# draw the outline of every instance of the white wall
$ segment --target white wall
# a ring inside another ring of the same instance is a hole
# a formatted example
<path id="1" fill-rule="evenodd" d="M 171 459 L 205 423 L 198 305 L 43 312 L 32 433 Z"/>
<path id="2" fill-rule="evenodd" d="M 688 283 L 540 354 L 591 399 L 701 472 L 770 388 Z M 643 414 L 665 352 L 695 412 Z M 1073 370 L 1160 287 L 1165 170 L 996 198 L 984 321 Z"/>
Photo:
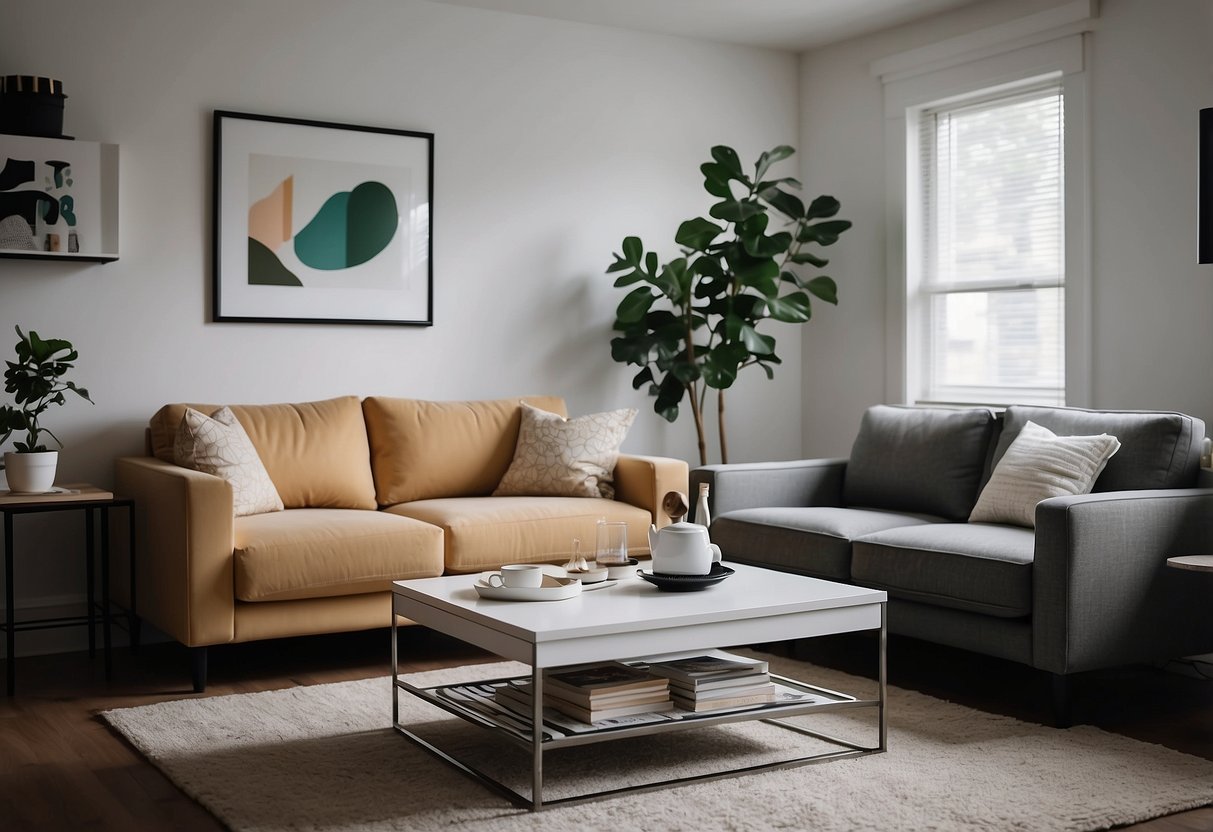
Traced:
<path id="1" fill-rule="evenodd" d="M 573 414 L 628 405 L 641 409 L 624 450 L 697 459 L 689 413 L 672 427 L 651 412 L 651 398 L 630 389 L 631 370 L 610 361 L 608 341 L 614 306 L 622 296 L 603 272 L 624 236 L 633 233 L 671 258 L 676 225 L 710 206 L 697 169 L 714 143 L 732 144 L 746 160 L 779 143 L 796 144 L 798 81 L 795 55 L 407 0 L 210 0 L 204 3 L 157 0 L 59 3 L 51 17 L 39 3 L 6 3 L 0 34 L 0 72 L 60 77 L 67 93 L 65 133 L 121 145 L 121 260 L 104 266 L 0 260 L 0 356 L 9 350 L 14 325 L 72 340 L 82 352 L 75 379 L 93 393 L 95 408 L 74 400 L 45 419 L 65 442 L 60 480 L 111 484 L 113 458 L 141 451 L 146 420 L 161 404 L 174 401 L 251 402 L 304 401 L 346 394 L 471 399 L 541 392 L 564 395 Z M 213 108 L 435 132 L 434 327 L 210 324 L 210 127 Z M 800 453 L 800 332 L 792 328 L 779 334 L 785 364 L 773 384 L 753 374 L 730 400 L 734 459 L 786 458 Z M 18 529 L 18 607 L 82 594 L 74 536 L 29 518 Z"/>
<path id="2" fill-rule="evenodd" d="M 1213 423 L 1213 339 L 1208 335 L 1213 314 L 1213 269 L 1195 263 L 1197 110 L 1213 105 L 1213 3 L 1208 0 L 1103 0 L 1095 33 L 1090 34 L 1089 70 L 1092 203 L 1092 407 L 1180 410 Z M 801 60 L 801 123 L 802 173 L 807 189 L 834 193 L 855 226 L 833 249 L 841 301 L 837 314 L 817 320 L 804 334 L 804 449 L 807 455 L 846 455 L 864 408 L 885 398 L 885 189 L 881 82 L 868 69 L 874 60 L 1027 15 L 1057 3 L 996 0 L 806 53 Z"/>

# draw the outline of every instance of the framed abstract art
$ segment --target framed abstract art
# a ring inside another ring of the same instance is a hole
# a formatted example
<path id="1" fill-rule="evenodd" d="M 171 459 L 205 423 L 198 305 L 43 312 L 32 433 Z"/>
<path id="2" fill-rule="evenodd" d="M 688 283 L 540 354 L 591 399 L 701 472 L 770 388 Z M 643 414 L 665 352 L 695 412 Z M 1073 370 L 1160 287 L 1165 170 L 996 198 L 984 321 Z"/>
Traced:
<path id="1" fill-rule="evenodd" d="M 429 325 L 433 324 L 432 247 L 433 134 L 216 110 L 214 114 L 214 233 L 213 320 L 220 322 L 252 322 Z"/>

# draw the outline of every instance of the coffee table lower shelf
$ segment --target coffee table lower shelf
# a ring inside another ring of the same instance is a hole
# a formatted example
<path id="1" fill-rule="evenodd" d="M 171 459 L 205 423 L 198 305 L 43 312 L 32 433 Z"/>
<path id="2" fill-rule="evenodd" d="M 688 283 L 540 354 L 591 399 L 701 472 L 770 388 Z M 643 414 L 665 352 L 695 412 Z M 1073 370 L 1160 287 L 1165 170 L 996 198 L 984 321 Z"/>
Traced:
<path id="1" fill-rule="evenodd" d="M 542 782 L 542 751 L 660 733 L 755 720 L 759 720 L 836 746 L 835 750 L 732 769 L 598 791 L 544 801 L 540 804 L 476 767 L 457 758 L 410 730 L 399 718 L 398 696 L 401 690 L 532 751 L 536 746 L 528 718 L 493 702 L 490 695 L 482 696 L 476 704 L 466 693 L 471 688 L 485 689 L 518 680 L 534 682 L 539 673 L 533 670 L 532 676 L 485 680 L 462 684 L 418 687 L 394 674 L 393 703 L 393 723 L 396 730 L 415 744 L 523 808 L 533 809 L 583 802 L 609 796 L 655 790 L 661 788 L 885 752 L 884 704 L 885 687 L 882 682 L 879 699 L 863 699 L 773 674 L 769 677 L 777 684 L 812 697 L 811 701 L 778 703 L 705 713 L 670 711 L 654 721 L 628 725 L 591 725 L 563 719 L 556 723 L 545 718 L 533 782 Z M 877 708 L 881 721 L 877 746 L 863 745 L 782 720 L 786 718 L 856 708 Z"/>

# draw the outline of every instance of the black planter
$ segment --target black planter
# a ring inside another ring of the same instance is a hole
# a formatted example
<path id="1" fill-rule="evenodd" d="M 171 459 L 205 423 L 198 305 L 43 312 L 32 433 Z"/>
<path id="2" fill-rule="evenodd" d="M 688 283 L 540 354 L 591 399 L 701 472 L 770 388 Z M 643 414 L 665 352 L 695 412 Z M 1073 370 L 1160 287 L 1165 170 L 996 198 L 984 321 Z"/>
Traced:
<path id="1" fill-rule="evenodd" d="M 0 133 L 53 138 L 67 138 L 62 135 L 64 102 L 66 97 L 62 90 L 62 81 L 36 76 L 8 75 L 0 78 Z"/>

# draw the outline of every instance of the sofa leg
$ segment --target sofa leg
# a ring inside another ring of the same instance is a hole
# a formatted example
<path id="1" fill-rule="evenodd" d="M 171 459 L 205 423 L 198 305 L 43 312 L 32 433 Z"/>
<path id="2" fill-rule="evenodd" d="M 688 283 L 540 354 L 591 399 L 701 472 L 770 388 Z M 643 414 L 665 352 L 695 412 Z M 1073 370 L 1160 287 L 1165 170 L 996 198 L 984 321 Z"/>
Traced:
<path id="1" fill-rule="evenodd" d="M 207 680 L 207 647 L 203 646 L 190 648 L 191 654 L 192 673 L 193 689 L 197 694 L 205 691 Z"/>
<path id="2" fill-rule="evenodd" d="M 1073 724 L 1072 713 L 1072 686 L 1071 677 L 1067 674 L 1051 674 L 1052 690 L 1052 705 L 1054 726 L 1058 728 L 1068 728 Z"/>

